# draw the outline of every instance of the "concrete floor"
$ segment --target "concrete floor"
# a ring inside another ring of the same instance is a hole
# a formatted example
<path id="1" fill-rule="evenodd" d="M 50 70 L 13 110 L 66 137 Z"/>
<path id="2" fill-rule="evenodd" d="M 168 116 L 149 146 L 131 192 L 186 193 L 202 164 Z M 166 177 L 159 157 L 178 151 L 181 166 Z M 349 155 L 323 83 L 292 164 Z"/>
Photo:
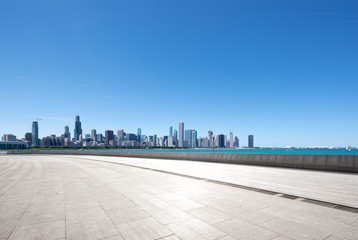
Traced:
<path id="1" fill-rule="evenodd" d="M 181 172 L 190 175 L 239 183 L 264 188 L 273 188 L 279 192 L 290 191 L 313 197 L 322 197 L 352 206 L 356 204 L 354 200 L 357 196 L 357 175 L 286 169 L 220 164 L 158 160 L 83 156 L 37 155 L 0 155 L 0 239 L 136 239 L 140 240 L 153 239 L 173 240 L 178 239 L 215 239 L 219 240 L 242 239 L 358 239 L 358 214 L 303 202 L 298 199 L 294 200 L 190 178 L 100 161 L 111 161 Z M 351 197 L 352 201 L 346 201 Z"/>

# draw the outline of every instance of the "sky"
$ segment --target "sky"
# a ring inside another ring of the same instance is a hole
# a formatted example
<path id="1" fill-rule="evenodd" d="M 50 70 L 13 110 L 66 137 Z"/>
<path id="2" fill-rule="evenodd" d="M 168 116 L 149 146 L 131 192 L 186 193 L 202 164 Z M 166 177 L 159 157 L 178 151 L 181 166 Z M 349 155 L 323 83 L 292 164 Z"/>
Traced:
<path id="1" fill-rule="evenodd" d="M 324 0 L 226 0 L 222 1 L 202 0 L 160 0 L 102 1 L 50 0 L 36 1 L 0 0 L 0 135 L 10 133 L 22 138 L 26 132 L 31 132 L 32 118 L 39 118 L 39 137 L 63 134 L 65 125 L 69 126 L 73 135 L 75 116 L 80 115 L 84 132 L 124 129 L 128 133 L 136 133 L 138 126 L 145 135 L 168 135 L 169 127 L 178 128 L 178 122 L 185 122 L 185 129 L 196 129 L 199 136 L 205 137 L 210 129 L 216 134 L 232 132 L 240 138 L 240 145 L 247 145 L 247 135 L 254 134 L 256 146 L 358 146 L 358 113 L 357 109 L 358 71 L 358 2 L 343 0 L 338 1 Z"/>

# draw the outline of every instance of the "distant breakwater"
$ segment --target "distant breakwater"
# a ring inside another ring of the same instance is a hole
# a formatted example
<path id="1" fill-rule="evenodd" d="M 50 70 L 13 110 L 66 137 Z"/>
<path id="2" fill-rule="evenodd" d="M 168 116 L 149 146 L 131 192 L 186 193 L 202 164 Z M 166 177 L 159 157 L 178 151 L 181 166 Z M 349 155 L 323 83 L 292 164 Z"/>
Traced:
<path id="1" fill-rule="evenodd" d="M 256 154 L 228 153 L 216 153 L 174 152 L 98 152 L 76 151 L 53 151 L 31 150 L 13 150 L 8 152 L 8 154 L 51 154 L 74 155 L 109 156 L 118 157 L 130 157 L 143 158 L 166 159 L 198 161 L 237 164 L 254 165 L 263 166 L 278 167 L 293 168 L 344 172 L 358 173 L 358 155 L 353 155 L 313 154 Z"/>

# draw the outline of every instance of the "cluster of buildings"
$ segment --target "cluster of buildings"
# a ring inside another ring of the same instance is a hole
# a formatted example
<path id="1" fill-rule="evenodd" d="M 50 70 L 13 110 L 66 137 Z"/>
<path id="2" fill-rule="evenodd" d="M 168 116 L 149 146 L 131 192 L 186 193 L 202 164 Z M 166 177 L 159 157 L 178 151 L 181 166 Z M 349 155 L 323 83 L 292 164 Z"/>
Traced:
<path id="1" fill-rule="evenodd" d="M 60 136 L 52 135 L 40 138 L 39 137 L 39 130 L 38 121 L 34 121 L 32 124 L 32 132 L 28 132 L 22 140 L 17 140 L 15 135 L 9 134 L 5 134 L 0 144 L 8 142 L 25 144 L 28 146 L 121 146 L 126 147 L 130 146 L 137 147 L 162 147 L 195 148 L 210 148 L 214 147 L 223 148 L 240 148 L 238 137 L 231 132 L 229 136 L 222 134 L 214 135 L 213 131 L 208 131 L 208 135 L 204 137 L 200 137 L 195 129 L 184 129 L 184 122 L 180 122 L 177 130 L 170 126 L 168 135 L 159 137 L 155 134 L 151 136 L 142 135 L 141 128 L 138 128 L 136 134 L 132 133 L 127 133 L 122 129 L 117 130 L 116 134 L 111 130 L 106 130 L 104 135 L 101 133 L 97 133 L 96 129 L 92 129 L 90 134 L 83 134 L 79 115 L 75 117 L 75 125 L 73 138 L 71 138 L 71 134 L 68 126 L 65 126 L 64 133 Z M 253 135 L 248 135 L 248 148 L 254 148 L 254 139 Z"/>

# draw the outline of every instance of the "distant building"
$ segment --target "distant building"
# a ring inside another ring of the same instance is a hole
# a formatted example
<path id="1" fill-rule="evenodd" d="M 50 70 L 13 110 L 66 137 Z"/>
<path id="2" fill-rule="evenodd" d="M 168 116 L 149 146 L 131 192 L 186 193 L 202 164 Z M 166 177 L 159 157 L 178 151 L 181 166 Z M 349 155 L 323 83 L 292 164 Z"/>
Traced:
<path id="1" fill-rule="evenodd" d="M 173 128 L 172 125 L 169 129 L 169 136 L 173 136 Z"/>
<path id="2" fill-rule="evenodd" d="M 96 142 L 99 143 L 103 143 L 103 135 L 101 134 L 96 134 Z"/>
<path id="3" fill-rule="evenodd" d="M 3 137 L 3 141 L 8 142 L 16 142 L 16 136 L 12 134 L 4 134 Z"/>
<path id="4" fill-rule="evenodd" d="M 233 134 L 234 133 L 230 132 L 230 145 L 229 143 L 230 148 L 234 148 L 234 139 Z"/>
<path id="5" fill-rule="evenodd" d="M 197 142 L 197 132 L 198 131 L 194 130 L 192 132 L 192 140 L 191 147 L 195 148 L 198 147 Z"/>
<path id="6" fill-rule="evenodd" d="M 235 147 L 239 147 L 239 140 L 237 136 L 235 136 L 235 140 L 234 145 Z"/>
<path id="7" fill-rule="evenodd" d="M 187 129 L 189 130 L 185 130 L 184 146 L 187 147 L 192 147 L 192 134 L 193 130 Z"/>
<path id="8" fill-rule="evenodd" d="M 254 148 L 254 136 L 253 135 L 249 135 L 248 138 L 248 147 L 250 148 Z"/>
<path id="9" fill-rule="evenodd" d="M 74 137 L 75 141 L 81 140 L 80 139 L 80 135 L 82 135 L 82 131 L 80 119 L 80 116 L 76 116 L 75 126 L 74 133 Z"/>
<path id="10" fill-rule="evenodd" d="M 126 141 L 137 141 L 137 136 L 136 135 L 132 133 L 130 133 L 126 134 L 126 138 L 125 136 Z"/>
<path id="11" fill-rule="evenodd" d="M 10 149 L 24 149 L 28 148 L 28 144 L 22 142 L 18 142 L 14 141 L 8 142 L 0 141 L 0 148 L 1 150 Z"/>
<path id="12" fill-rule="evenodd" d="M 179 124 L 179 137 L 178 146 L 180 147 L 184 147 L 184 124 L 185 123 L 181 122 Z"/>
<path id="13" fill-rule="evenodd" d="M 123 129 L 119 129 L 121 130 L 117 130 L 117 144 L 120 146 L 122 146 L 122 142 L 126 139 L 124 139 L 125 134 Z"/>
<path id="14" fill-rule="evenodd" d="M 32 144 L 32 133 L 29 133 L 29 132 L 25 134 L 25 141 L 30 147 Z"/>
<path id="15" fill-rule="evenodd" d="M 32 124 L 32 145 L 34 146 L 38 146 L 40 145 L 39 141 L 39 137 L 38 132 L 39 132 L 38 123 L 39 122 L 35 121 Z"/>
<path id="16" fill-rule="evenodd" d="M 113 131 L 109 130 L 106 130 L 105 133 L 105 141 L 108 146 L 109 144 L 109 143 L 112 139 L 113 141 Z"/>
<path id="17" fill-rule="evenodd" d="M 153 138 L 153 146 L 157 146 L 157 135 L 154 135 Z"/>
<path id="18" fill-rule="evenodd" d="M 97 134 L 96 129 L 92 129 L 91 132 L 91 139 L 94 141 L 96 141 L 96 136 Z"/>
<path id="19" fill-rule="evenodd" d="M 141 132 L 141 128 L 138 128 L 137 131 L 137 140 L 140 144 L 141 140 L 141 136 L 142 136 Z"/>
<path id="20" fill-rule="evenodd" d="M 221 134 L 217 135 L 217 147 L 221 148 L 225 147 L 225 143 L 226 139 L 225 140 L 225 135 Z"/>
<path id="21" fill-rule="evenodd" d="M 66 138 L 71 139 L 71 134 L 69 130 L 69 127 L 67 126 L 65 126 L 65 129 L 63 137 Z"/>

